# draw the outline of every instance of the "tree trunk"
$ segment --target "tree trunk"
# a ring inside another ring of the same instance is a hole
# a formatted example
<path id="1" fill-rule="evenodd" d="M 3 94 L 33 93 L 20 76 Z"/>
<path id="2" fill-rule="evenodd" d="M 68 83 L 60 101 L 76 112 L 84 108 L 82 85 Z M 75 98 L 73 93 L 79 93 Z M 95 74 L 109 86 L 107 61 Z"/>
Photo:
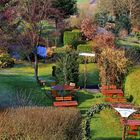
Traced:
<path id="1" fill-rule="evenodd" d="M 29 55 L 27 55 L 27 58 L 29 62 L 31 65 L 32 67 L 32 61 Z"/>
<path id="2" fill-rule="evenodd" d="M 56 17 L 55 22 L 55 30 L 57 33 L 58 25 L 58 19 Z M 55 39 L 55 46 L 57 46 L 57 41 L 58 39 L 56 34 Z"/>
<path id="3" fill-rule="evenodd" d="M 124 122 L 122 135 L 122 140 L 125 140 L 126 126 L 126 123 L 127 121 L 124 117 Z"/>
<path id="4" fill-rule="evenodd" d="M 35 74 L 35 78 L 38 84 L 39 81 L 38 74 L 38 62 L 37 53 L 37 49 L 34 55 L 35 59 L 34 66 Z"/>

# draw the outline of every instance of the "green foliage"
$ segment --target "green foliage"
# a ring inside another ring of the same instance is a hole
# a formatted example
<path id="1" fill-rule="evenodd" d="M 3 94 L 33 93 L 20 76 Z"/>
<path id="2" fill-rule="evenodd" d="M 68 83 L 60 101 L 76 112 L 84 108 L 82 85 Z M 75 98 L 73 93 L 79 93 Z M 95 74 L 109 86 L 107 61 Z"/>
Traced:
<path id="1" fill-rule="evenodd" d="M 69 15 L 75 15 L 73 14 L 77 13 L 77 7 L 75 6 L 77 1 L 75 0 L 54 0 L 53 3 L 53 7 L 59 10 L 64 14 L 64 18 L 67 18 L 71 16 Z"/>
<path id="2" fill-rule="evenodd" d="M 128 35 L 130 33 L 131 29 L 131 21 L 128 15 L 126 14 L 124 14 L 120 13 L 118 19 L 117 18 L 115 25 L 116 23 L 115 33 L 118 34 L 121 29 L 126 29 L 128 31 Z"/>
<path id="3" fill-rule="evenodd" d="M 138 38 L 139 41 L 140 39 L 140 32 L 137 32 L 135 33 L 137 38 Z"/>
<path id="4" fill-rule="evenodd" d="M 95 22 L 101 27 L 105 27 L 106 24 L 108 20 L 108 13 L 106 12 L 99 12 L 101 13 L 97 13 L 95 16 Z"/>
<path id="5" fill-rule="evenodd" d="M 125 53 L 124 51 L 110 48 L 104 48 L 102 51 L 98 60 L 99 70 L 100 68 L 100 74 L 101 84 L 105 85 L 109 85 L 114 84 L 119 86 L 120 88 L 122 85 L 122 81 L 123 83 L 124 78 L 128 71 L 129 62 L 127 58 L 125 57 Z"/>
<path id="6" fill-rule="evenodd" d="M 92 53 L 93 49 L 93 46 L 89 43 L 85 44 L 79 44 L 77 47 L 77 51 L 80 53 L 86 52 L 87 53 Z M 87 63 L 89 63 L 94 62 L 94 58 L 92 57 L 87 57 Z M 84 63 L 84 57 L 83 56 L 79 56 L 79 59 L 80 63 Z"/>
<path id="7" fill-rule="evenodd" d="M 92 47 L 93 49 L 92 45 L 88 44 L 79 44 L 77 47 L 77 51 L 81 53 L 84 52 L 91 53 L 93 51 Z"/>
<path id="8" fill-rule="evenodd" d="M 11 55 L 2 53 L 1 55 L 0 53 L 0 68 L 2 68 L 13 67 L 14 65 L 14 59 L 9 56 Z"/>
<path id="9" fill-rule="evenodd" d="M 64 45 L 71 45 L 74 40 L 77 41 L 81 40 L 81 33 L 78 31 L 66 31 L 64 32 L 63 41 Z"/>
<path id="10" fill-rule="evenodd" d="M 126 78 L 125 83 L 125 94 L 129 96 L 133 96 L 133 103 L 137 104 L 135 105 L 140 105 L 140 93 L 139 95 L 140 91 L 140 66 L 133 68 L 130 72 Z"/>
<path id="11" fill-rule="evenodd" d="M 26 107 L 24 108 L 8 109 L 2 112 L 1 110 L 0 115 L 0 125 L 1 127 L 0 138 L 4 140 L 10 140 L 8 139 L 15 140 L 21 139 L 24 140 L 57 140 L 55 139 L 62 140 L 77 140 L 75 139 L 81 140 L 82 138 L 81 117 L 81 116 L 80 112 L 76 109 L 69 109 L 71 110 L 64 109 L 62 110 L 53 108 L 33 107 Z"/>
<path id="12" fill-rule="evenodd" d="M 77 52 L 73 51 L 71 52 L 67 52 L 58 58 L 58 61 L 56 65 L 55 75 L 56 81 L 60 84 L 70 84 L 68 83 L 73 82 L 77 84 L 77 83 L 79 79 L 79 69 L 78 56 Z"/>
<path id="13" fill-rule="evenodd" d="M 72 48 L 76 50 L 77 50 L 77 46 L 81 44 L 85 44 L 86 42 L 82 40 L 78 41 L 80 40 L 73 40 L 71 44 Z"/>

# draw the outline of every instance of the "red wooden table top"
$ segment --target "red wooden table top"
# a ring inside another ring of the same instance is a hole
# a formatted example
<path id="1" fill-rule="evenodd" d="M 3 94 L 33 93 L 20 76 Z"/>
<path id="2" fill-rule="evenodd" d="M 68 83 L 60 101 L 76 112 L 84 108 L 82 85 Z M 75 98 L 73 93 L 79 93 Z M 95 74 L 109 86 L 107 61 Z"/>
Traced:
<path id="1" fill-rule="evenodd" d="M 55 102 L 52 104 L 56 107 L 64 107 L 77 106 L 78 105 L 77 101 L 65 101 L 61 102 Z"/>
<path id="2" fill-rule="evenodd" d="M 140 126 L 140 120 L 127 120 L 126 125 L 129 125 L 134 126 L 132 125 Z"/>
<path id="3" fill-rule="evenodd" d="M 112 108 L 113 107 L 126 108 L 133 108 L 133 105 L 131 104 L 126 104 L 118 103 L 116 104 L 111 104 Z"/>
<path id="4" fill-rule="evenodd" d="M 116 94 L 123 94 L 123 91 L 120 89 L 113 89 L 111 90 L 102 90 L 102 94 L 103 93 Z"/>

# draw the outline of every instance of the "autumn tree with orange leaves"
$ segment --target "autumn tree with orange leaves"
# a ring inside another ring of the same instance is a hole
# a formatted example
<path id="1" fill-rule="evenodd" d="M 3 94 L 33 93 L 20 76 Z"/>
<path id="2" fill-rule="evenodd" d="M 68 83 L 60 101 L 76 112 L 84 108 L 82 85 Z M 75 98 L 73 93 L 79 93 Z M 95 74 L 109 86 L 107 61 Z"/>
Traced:
<path id="1" fill-rule="evenodd" d="M 81 27 L 81 31 L 83 34 L 88 40 L 92 40 L 95 36 L 96 32 L 96 27 L 94 23 L 90 17 L 87 17 L 86 19 L 82 21 Z"/>

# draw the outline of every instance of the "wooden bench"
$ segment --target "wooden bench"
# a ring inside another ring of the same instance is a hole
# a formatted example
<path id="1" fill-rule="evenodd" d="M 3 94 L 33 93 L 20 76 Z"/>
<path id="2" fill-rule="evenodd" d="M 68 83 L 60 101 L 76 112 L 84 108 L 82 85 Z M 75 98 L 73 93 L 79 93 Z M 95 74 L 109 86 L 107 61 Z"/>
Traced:
<path id="1" fill-rule="evenodd" d="M 98 89 L 103 90 L 116 89 L 117 89 L 117 86 L 115 85 L 103 85 Z"/>
<path id="2" fill-rule="evenodd" d="M 105 98 L 105 101 L 115 103 L 124 103 L 128 101 L 124 98 Z"/>
<path id="3" fill-rule="evenodd" d="M 75 107 L 79 104 L 78 103 L 77 101 L 65 101 L 61 102 L 55 102 L 52 104 L 56 107 Z"/>
<path id="4" fill-rule="evenodd" d="M 138 126 L 134 125 L 130 126 L 129 126 L 131 131 L 137 131 L 138 130 Z"/>
<path id="5" fill-rule="evenodd" d="M 133 114 L 132 117 L 136 119 L 140 119 L 140 114 Z"/>
<path id="6" fill-rule="evenodd" d="M 55 97 L 55 100 L 58 101 L 72 101 L 72 96 L 68 96 L 64 97 Z"/>
<path id="7" fill-rule="evenodd" d="M 137 132 L 133 131 L 128 131 L 127 133 L 128 135 L 132 135 L 137 136 Z"/>

